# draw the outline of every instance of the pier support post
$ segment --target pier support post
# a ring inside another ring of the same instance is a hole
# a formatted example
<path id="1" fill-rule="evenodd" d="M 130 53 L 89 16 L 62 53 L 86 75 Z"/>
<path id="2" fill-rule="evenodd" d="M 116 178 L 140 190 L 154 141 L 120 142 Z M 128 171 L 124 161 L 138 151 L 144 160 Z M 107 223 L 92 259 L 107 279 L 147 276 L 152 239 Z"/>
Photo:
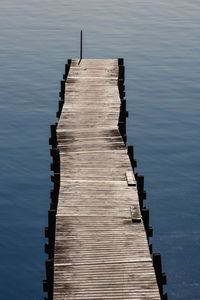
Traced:
<path id="1" fill-rule="evenodd" d="M 62 101 L 63 100 L 64 102 L 65 88 L 65 82 L 63 79 L 61 82 L 61 90 L 59 94 L 59 95 Z"/>
<path id="2" fill-rule="evenodd" d="M 52 148 L 56 148 L 57 146 L 57 138 L 56 133 L 57 123 L 53 124 L 50 126 L 51 137 L 49 139 L 49 145 L 52 145 Z"/>
<path id="3" fill-rule="evenodd" d="M 156 276 L 159 289 L 160 295 L 162 300 L 167 300 L 167 293 L 163 294 L 163 285 L 165 285 L 167 283 L 166 278 L 166 274 L 163 272 L 162 271 L 161 257 L 160 253 L 154 253 L 153 256 L 153 264 L 155 271 Z"/>
<path id="4" fill-rule="evenodd" d="M 128 152 L 129 157 L 133 171 L 134 173 L 134 168 L 138 167 L 137 166 L 137 162 L 134 158 L 134 147 L 131 145 L 129 145 L 127 150 Z"/>
<path id="5" fill-rule="evenodd" d="M 44 292 L 47 292 L 49 297 L 44 299 L 53 300 L 53 272 L 54 274 L 53 265 L 53 259 L 47 259 L 45 263 L 46 267 L 46 280 L 43 280 L 43 288 Z"/>
<path id="6" fill-rule="evenodd" d="M 142 211 L 143 205 L 143 200 L 147 199 L 146 198 L 146 191 L 144 189 L 144 176 L 141 175 L 137 175 L 137 186 L 139 199 L 140 205 L 141 212 Z"/>

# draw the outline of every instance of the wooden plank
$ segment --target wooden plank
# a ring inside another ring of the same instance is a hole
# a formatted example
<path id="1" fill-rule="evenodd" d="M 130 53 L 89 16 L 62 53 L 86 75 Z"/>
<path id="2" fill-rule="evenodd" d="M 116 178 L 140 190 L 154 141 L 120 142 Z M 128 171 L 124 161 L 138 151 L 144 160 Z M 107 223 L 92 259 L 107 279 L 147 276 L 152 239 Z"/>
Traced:
<path id="1" fill-rule="evenodd" d="M 55 265 L 54 273 L 56 278 L 58 278 L 58 282 L 55 286 L 55 295 L 58 296 L 60 292 L 64 291 L 63 287 L 70 286 L 70 290 L 67 290 L 67 294 L 72 299 L 139 299 L 152 299 L 156 300 L 160 298 L 157 292 L 157 288 L 156 284 L 155 275 L 152 267 L 151 262 L 137 262 L 135 263 L 117 263 L 109 264 L 68 266 L 64 265 Z"/>
<path id="2" fill-rule="evenodd" d="M 126 173 L 126 178 L 128 186 L 136 186 L 136 181 L 132 170 L 127 170 Z"/>

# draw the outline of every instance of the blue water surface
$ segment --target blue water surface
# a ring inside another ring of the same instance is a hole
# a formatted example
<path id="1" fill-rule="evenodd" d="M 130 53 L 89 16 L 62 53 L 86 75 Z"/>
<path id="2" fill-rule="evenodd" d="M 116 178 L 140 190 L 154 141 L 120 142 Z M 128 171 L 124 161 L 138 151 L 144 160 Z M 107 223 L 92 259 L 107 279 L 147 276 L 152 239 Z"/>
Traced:
<path id="1" fill-rule="evenodd" d="M 162 254 L 163 270 L 167 273 L 168 283 L 165 289 L 170 300 L 200 300 L 200 236 L 200 216 L 199 194 L 200 172 L 200 141 L 199 137 L 200 123 L 200 4 L 198 0 L 153 0 L 123 0 L 98 1 L 94 0 L 52 1 L 26 0 L 1 0 L 0 13 L 0 130 L 1 144 L 0 153 L 1 165 L 0 180 L 1 184 L 0 253 L 1 257 L 0 272 L 0 299 L 38 300 L 43 298 L 42 280 L 45 276 L 44 262 L 46 257 L 43 250 L 44 238 L 43 230 L 47 223 L 47 212 L 50 201 L 49 192 L 51 187 L 49 166 L 50 162 L 48 141 L 49 133 L 49 125 L 56 121 L 55 117 L 61 78 L 67 58 L 77 58 L 79 54 L 79 30 L 84 29 L 84 58 L 113 58 L 124 57 L 126 69 L 126 96 L 129 113 L 128 126 L 128 143 L 135 145 L 135 153 L 138 164 L 137 171 L 145 176 L 145 187 L 147 191 L 147 205 L 151 212 L 150 222 L 154 229 L 153 250 Z"/>

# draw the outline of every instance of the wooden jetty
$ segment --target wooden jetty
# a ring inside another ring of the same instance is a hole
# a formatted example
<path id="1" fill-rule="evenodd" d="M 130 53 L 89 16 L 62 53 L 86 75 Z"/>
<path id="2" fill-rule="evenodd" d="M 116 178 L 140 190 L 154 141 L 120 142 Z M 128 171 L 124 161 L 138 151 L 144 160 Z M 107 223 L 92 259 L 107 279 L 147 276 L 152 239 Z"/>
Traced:
<path id="1" fill-rule="evenodd" d="M 152 263 L 151 248 L 148 243 L 153 230 L 149 225 L 149 211 L 142 205 L 145 198 L 144 183 L 144 178 L 135 174 L 134 169 L 136 165 L 132 146 L 126 147 L 126 120 L 127 114 L 124 87 L 124 70 L 123 59 L 103 60 L 82 59 L 82 60 L 69 60 L 65 72 L 61 87 L 58 115 L 59 123 L 51 126 L 51 154 L 53 158 L 52 164 L 54 188 L 51 192 L 51 205 L 48 215 L 48 226 L 45 230 L 45 235 L 48 239 L 45 249 L 49 256 L 46 262 L 46 280 L 44 280 L 44 291 L 48 292 L 46 299 L 62 300 L 69 299 L 91 300 L 142 299 L 167 299 L 167 295 L 163 293 L 163 285 L 166 279 L 161 267 L 160 254 L 154 254 Z"/>

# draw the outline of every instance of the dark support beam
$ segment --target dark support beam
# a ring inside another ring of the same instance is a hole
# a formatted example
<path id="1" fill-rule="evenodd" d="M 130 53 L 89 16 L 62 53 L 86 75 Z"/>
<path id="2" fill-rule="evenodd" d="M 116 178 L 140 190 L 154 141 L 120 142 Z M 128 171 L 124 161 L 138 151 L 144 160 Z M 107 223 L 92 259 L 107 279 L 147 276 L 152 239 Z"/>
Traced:
<path id="1" fill-rule="evenodd" d="M 131 145 L 129 145 L 127 150 L 128 152 L 129 157 L 133 171 L 135 170 L 133 169 L 137 167 L 137 162 L 134 158 L 134 147 Z"/>
<path id="2" fill-rule="evenodd" d="M 122 58 L 118 58 L 118 66 L 123 66 L 124 64 L 124 59 Z"/>
<path id="3" fill-rule="evenodd" d="M 56 114 L 57 118 L 61 118 L 60 117 L 64 103 L 64 101 L 63 100 L 59 100 L 58 103 L 58 110 Z"/>
<path id="4" fill-rule="evenodd" d="M 137 181 L 138 196 L 139 196 L 140 207 L 141 211 L 143 207 L 143 200 L 147 199 L 146 198 L 146 191 L 144 189 L 144 176 L 140 175 L 137 175 L 136 179 Z"/>
<path id="5" fill-rule="evenodd" d="M 65 73 L 63 74 L 63 78 L 66 82 L 70 68 L 70 64 L 65 64 Z"/>
<path id="6" fill-rule="evenodd" d="M 119 66 L 119 71 L 118 80 L 122 82 L 123 83 L 124 83 L 125 77 L 125 67 L 122 65 Z"/>
<path id="7" fill-rule="evenodd" d="M 163 272 L 162 271 L 161 257 L 160 253 L 154 253 L 153 256 L 153 264 L 155 271 L 157 282 L 159 289 L 160 295 L 162 300 L 167 300 L 167 294 L 163 294 L 163 285 L 165 285 L 167 283 L 166 278 L 166 274 Z"/>
<path id="8" fill-rule="evenodd" d="M 63 100 L 64 101 L 65 96 L 64 98 L 65 92 L 65 82 L 63 79 L 61 82 L 61 90 L 59 94 L 59 95 L 62 101 Z"/>
<path id="9" fill-rule="evenodd" d="M 49 244 L 48 249 L 49 258 L 53 258 L 54 256 L 54 251 L 55 235 L 55 220 L 56 210 L 52 209 L 51 208 L 48 212 L 48 239 L 49 241 L 48 246 Z"/>
<path id="10" fill-rule="evenodd" d="M 52 145 L 52 148 L 56 148 L 57 146 L 57 137 L 56 133 L 57 123 L 54 124 L 53 123 L 50 127 L 51 138 L 50 136 L 49 140 L 49 145 Z"/>

